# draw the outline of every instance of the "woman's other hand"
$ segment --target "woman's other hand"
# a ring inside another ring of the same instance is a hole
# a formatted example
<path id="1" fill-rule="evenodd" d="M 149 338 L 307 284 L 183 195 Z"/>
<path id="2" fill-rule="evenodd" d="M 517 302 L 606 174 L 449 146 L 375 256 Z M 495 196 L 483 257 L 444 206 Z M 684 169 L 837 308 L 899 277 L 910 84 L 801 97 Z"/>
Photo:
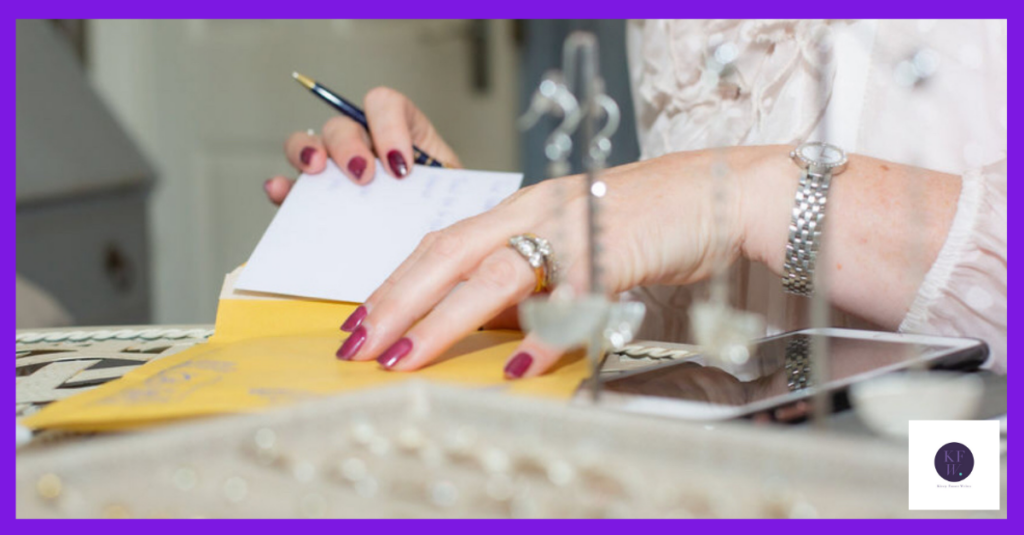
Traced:
<path id="1" fill-rule="evenodd" d="M 367 93 L 364 99 L 364 108 L 371 132 L 355 121 L 343 115 L 334 116 L 325 123 L 319 135 L 306 132 L 295 132 L 287 140 L 284 147 L 287 160 L 298 172 L 314 174 L 323 171 L 329 157 L 355 184 L 366 185 L 374 179 L 375 159 L 380 159 L 389 175 L 401 179 L 408 175 L 414 163 L 413 144 L 445 164 L 455 167 L 461 167 L 458 157 L 438 133 L 427 117 L 402 93 L 388 87 L 378 87 Z M 295 180 L 282 176 L 277 176 L 265 181 L 264 188 L 270 201 L 279 205 L 284 201 Z"/>

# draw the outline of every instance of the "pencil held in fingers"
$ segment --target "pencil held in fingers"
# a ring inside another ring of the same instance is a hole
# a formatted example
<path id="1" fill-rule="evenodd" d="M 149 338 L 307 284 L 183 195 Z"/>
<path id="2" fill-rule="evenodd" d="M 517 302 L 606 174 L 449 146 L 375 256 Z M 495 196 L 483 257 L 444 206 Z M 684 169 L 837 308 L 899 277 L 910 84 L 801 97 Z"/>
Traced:
<path id="1" fill-rule="evenodd" d="M 408 159 L 401 152 L 412 153 L 414 163 L 434 167 L 453 167 L 445 164 L 435 156 L 414 145 L 410 137 L 414 127 L 429 131 L 434 145 L 439 145 L 443 153 L 456 162 L 450 148 L 440 140 L 427 120 L 403 95 L 389 88 L 376 88 L 367 95 L 367 100 L 372 99 L 383 105 L 383 109 L 374 111 L 367 106 L 371 116 L 347 100 L 314 80 L 294 71 L 291 76 L 301 85 L 323 100 L 345 116 L 356 122 L 376 137 L 380 134 L 382 120 L 385 137 L 404 137 L 399 144 L 402 150 L 394 149 L 395 144 L 375 142 L 378 148 L 378 156 L 384 155 L 384 148 L 389 148 L 385 157 L 388 161 L 390 169 L 396 178 L 404 178 L 409 172 Z M 417 119 L 411 124 L 402 124 L 409 109 L 414 110 L 413 116 Z M 401 162 L 393 160 L 392 152 L 397 152 Z"/>

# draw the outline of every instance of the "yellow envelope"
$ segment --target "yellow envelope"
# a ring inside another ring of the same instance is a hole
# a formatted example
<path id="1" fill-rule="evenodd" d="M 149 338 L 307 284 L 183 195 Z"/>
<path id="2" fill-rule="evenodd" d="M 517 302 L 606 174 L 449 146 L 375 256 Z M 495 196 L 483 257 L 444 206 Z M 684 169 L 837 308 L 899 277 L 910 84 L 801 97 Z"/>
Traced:
<path id="1" fill-rule="evenodd" d="M 503 365 L 523 336 L 513 331 L 484 331 L 471 334 L 446 353 L 437 363 L 413 373 L 383 371 L 375 362 L 343 362 L 333 356 L 346 335 L 338 326 L 357 306 L 352 304 L 306 300 L 268 300 L 221 298 L 214 337 L 207 343 L 145 365 L 106 385 L 52 404 L 21 422 L 32 429 L 51 428 L 85 431 L 110 431 L 156 424 L 182 419 L 220 414 L 256 411 L 314 398 L 417 378 L 475 387 L 499 387 L 509 392 L 568 399 L 590 371 L 580 351 L 563 358 L 553 371 L 541 377 L 508 382 L 503 376 Z"/>

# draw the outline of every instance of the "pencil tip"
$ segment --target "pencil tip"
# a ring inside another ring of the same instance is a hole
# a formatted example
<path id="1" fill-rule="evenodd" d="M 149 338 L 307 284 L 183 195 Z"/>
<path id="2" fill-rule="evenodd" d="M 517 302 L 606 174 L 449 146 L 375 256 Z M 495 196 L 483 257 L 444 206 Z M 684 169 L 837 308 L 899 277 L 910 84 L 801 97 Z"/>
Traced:
<path id="1" fill-rule="evenodd" d="M 309 78 L 297 72 L 293 71 L 292 75 L 294 79 L 304 86 L 309 89 L 313 89 L 315 82 Z"/>

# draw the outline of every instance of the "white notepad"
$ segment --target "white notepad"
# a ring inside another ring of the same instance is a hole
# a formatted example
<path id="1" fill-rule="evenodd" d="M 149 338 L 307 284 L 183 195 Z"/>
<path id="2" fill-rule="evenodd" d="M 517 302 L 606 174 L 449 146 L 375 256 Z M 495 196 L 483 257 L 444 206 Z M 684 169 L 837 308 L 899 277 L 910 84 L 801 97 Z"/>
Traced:
<path id="1" fill-rule="evenodd" d="M 367 186 L 355 185 L 330 160 L 325 171 L 316 175 L 301 175 L 258 244 L 238 280 L 237 289 L 337 301 L 363 302 L 414 249 L 426 234 L 488 210 L 519 188 L 523 174 L 460 170 L 415 166 L 409 176 L 400 180 L 388 176 L 378 160 L 375 179 Z"/>

